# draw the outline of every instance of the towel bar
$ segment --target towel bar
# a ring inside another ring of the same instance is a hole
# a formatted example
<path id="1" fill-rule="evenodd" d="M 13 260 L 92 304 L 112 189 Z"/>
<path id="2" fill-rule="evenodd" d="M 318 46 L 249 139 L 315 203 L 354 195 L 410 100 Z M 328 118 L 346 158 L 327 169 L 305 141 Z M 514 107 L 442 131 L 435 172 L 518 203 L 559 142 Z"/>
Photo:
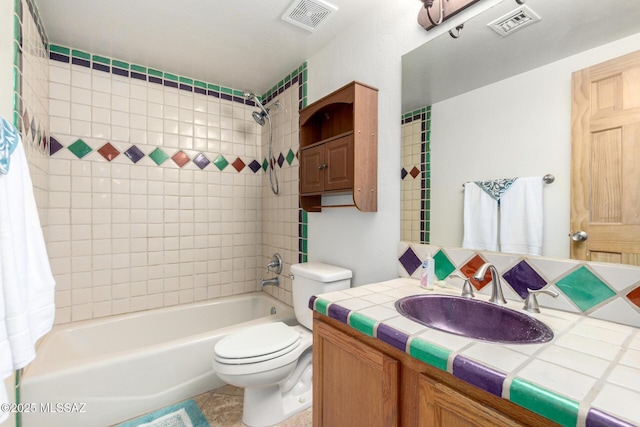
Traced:
<path id="1" fill-rule="evenodd" d="M 544 183 L 549 184 L 553 183 L 555 180 L 555 176 L 552 174 L 548 174 L 544 175 L 542 179 L 543 179 Z M 463 188 L 465 185 L 465 183 L 463 183 L 462 186 Z"/>

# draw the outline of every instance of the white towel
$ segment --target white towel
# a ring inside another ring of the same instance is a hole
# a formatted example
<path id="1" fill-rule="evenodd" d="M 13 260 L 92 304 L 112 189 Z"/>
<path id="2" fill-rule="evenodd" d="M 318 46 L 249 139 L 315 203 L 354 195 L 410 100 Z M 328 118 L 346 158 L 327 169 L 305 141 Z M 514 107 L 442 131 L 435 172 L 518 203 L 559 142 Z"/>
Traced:
<path id="1" fill-rule="evenodd" d="M 54 302 L 54 279 L 51 271 L 33 192 L 27 161 L 22 143 L 19 141 L 11 157 L 11 170 L 5 175 L 0 173 L 0 379 L 4 380 L 10 376 L 13 371 L 24 367 L 35 358 L 35 342 L 51 329 L 55 313 Z M 7 402 L 6 389 L 2 386 L 0 390 L 0 403 Z M 7 418 L 8 413 L 0 413 L 0 422 Z"/>
<path id="2" fill-rule="evenodd" d="M 498 206 L 497 201 L 490 196 L 479 186 L 472 182 L 466 182 L 464 189 L 464 233 L 462 247 L 470 249 L 494 251 L 498 251 Z"/>
<path id="3" fill-rule="evenodd" d="M 500 247 L 502 252 L 542 256 L 543 226 L 543 177 L 526 177 L 518 178 L 502 196 L 500 200 Z"/>

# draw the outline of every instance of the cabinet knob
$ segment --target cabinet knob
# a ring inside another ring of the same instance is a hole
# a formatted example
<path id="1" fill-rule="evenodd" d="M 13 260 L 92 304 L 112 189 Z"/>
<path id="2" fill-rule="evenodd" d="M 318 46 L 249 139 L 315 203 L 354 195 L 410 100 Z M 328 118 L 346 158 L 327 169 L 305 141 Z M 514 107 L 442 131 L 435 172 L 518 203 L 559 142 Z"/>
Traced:
<path id="1" fill-rule="evenodd" d="M 328 167 L 327 164 L 322 164 L 318 166 L 318 170 L 323 170 L 327 168 Z"/>

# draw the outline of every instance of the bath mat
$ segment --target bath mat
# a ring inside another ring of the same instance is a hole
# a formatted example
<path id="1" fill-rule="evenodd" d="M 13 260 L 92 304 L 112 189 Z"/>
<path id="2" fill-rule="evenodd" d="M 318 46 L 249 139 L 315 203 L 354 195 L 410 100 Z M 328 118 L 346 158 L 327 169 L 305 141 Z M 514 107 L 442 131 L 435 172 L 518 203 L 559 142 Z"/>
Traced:
<path id="1" fill-rule="evenodd" d="M 133 420 L 118 425 L 115 427 L 210 427 L 195 401 L 191 399 L 186 401 L 160 409 L 156 411 Z"/>

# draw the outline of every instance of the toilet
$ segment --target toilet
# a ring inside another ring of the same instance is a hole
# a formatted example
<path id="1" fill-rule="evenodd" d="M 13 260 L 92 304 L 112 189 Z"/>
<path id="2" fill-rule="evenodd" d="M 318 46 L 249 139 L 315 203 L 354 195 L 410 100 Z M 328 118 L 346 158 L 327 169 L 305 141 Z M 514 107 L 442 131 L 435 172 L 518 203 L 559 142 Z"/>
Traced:
<path id="1" fill-rule="evenodd" d="M 321 263 L 303 263 L 291 265 L 292 280 L 292 295 L 294 310 L 299 325 L 289 326 L 281 322 L 275 322 L 253 326 L 226 336 L 214 346 L 213 369 L 222 380 L 229 384 L 245 389 L 244 394 L 243 423 L 252 427 L 264 427 L 276 424 L 311 406 L 312 400 L 312 312 L 309 308 L 309 299 L 314 295 L 346 289 L 350 287 L 352 272 L 346 269 Z"/>

